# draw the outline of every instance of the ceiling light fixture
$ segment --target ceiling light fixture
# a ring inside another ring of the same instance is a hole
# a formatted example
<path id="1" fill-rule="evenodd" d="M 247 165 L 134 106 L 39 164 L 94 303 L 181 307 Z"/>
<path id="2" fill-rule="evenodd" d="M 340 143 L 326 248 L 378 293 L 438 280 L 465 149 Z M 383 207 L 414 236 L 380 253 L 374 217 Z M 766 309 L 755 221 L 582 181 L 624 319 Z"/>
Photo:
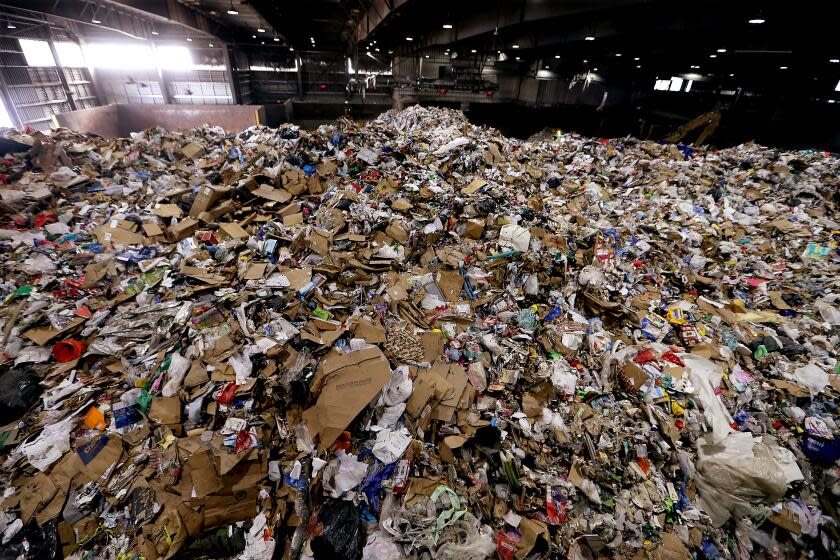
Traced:
<path id="1" fill-rule="evenodd" d="M 727 49 L 723 48 L 716 49 L 718 53 L 723 53 L 727 52 Z"/>
<path id="2" fill-rule="evenodd" d="M 639 69 L 641 68 L 641 65 L 637 65 L 636 68 Z"/>
<path id="3" fill-rule="evenodd" d="M 521 57 L 518 56 L 514 58 L 518 61 L 521 60 Z"/>
<path id="4" fill-rule="evenodd" d="M 788 68 L 788 66 L 780 66 L 780 70 L 787 70 Z"/>
<path id="5" fill-rule="evenodd" d="M 413 41 L 413 38 L 411 36 L 407 36 L 405 40 L 408 41 Z"/>
<path id="6" fill-rule="evenodd" d="M 555 55 L 554 57 L 555 59 L 559 59 L 561 58 L 560 55 Z"/>
<path id="7" fill-rule="evenodd" d="M 151 35 L 158 36 L 159 34 L 160 33 L 155 30 L 152 30 L 151 33 Z"/>
<path id="8" fill-rule="evenodd" d="M 280 38 L 275 34 L 273 38 L 273 39 L 275 42 L 279 42 L 280 40 Z"/>
<path id="9" fill-rule="evenodd" d="M 426 60 L 427 59 L 430 58 L 430 55 L 425 55 Z"/>
<path id="10" fill-rule="evenodd" d="M 592 71 L 597 72 L 598 70 L 598 68 L 596 67 L 592 69 L 594 70 Z"/>
<path id="11" fill-rule="evenodd" d="M 229 9 L 227 10 L 227 14 L 232 15 L 238 15 L 239 13 L 235 8 L 232 0 L 230 2 Z"/>
<path id="12" fill-rule="evenodd" d="M 18 28 L 13 24 L 12 21 L 7 19 L 7 29 L 14 29 Z"/>
<path id="13" fill-rule="evenodd" d="M 753 24 L 761 24 L 765 23 L 766 20 L 761 18 L 756 18 L 748 20 L 748 23 Z"/>
<path id="14" fill-rule="evenodd" d="M 103 22 L 97 18 L 96 14 L 98 7 L 99 6 L 94 5 L 93 13 L 91 19 L 91 23 L 96 24 L 100 24 Z"/>
<path id="15" fill-rule="evenodd" d="M 187 42 L 192 42 L 193 40 L 192 38 L 188 37 L 186 39 Z"/>
<path id="16" fill-rule="evenodd" d="M 448 24 L 443 24 L 443 29 L 452 29 L 454 25 L 446 23 Z"/>
<path id="17" fill-rule="evenodd" d="M 730 73 L 729 76 L 730 77 L 734 77 L 735 75 L 734 73 Z"/>
<path id="18" fill-rule="evenodd" d="M 634 57 L 634 61 L 639 61 L 640 59 L 640 57 Z"/>
<path id="19" fill-rule="evenodd" d="M 829 62 L 832 63 L 840 63 L 840 59 L 830 59 Z"/>
<path id="20" fill-rule="evenodd" d="M 548 70 L 549 68 L 549 66 L 545 66 L 544 69 Z"/>
<path id="21" fill-rule="evenodd" d="M 212 48 L 213 46 L 214 48 L 214 44 L 212 43 L 208 43 L 208 46 Z"/>
<path id="22" fill-rule="evenodd" d="M 617 57 L 621 57 L 622 55 L 622 53 L 616 53 L 615 56 Z"/>
<path id="23" fill-rule="evenodd" d="M 475 49 L 471 49 L 471 53 L 477 53 L 477 50 Z"/>
<path id="24" fill-rule="evenodd" d="M 517 45 L 516 43 L 512 45 L 513 50 L 514 49 L 518 49 L 520 47 L 518 43 Z"/>
<path id="25" fill-rule="evenodd" d="M 594 41 L 595 39 L 595 37 L 593 36 L 586 36 L 585 39 L 585 41 Z"/>
<path id="26" fill-rule="evenodd" d="M 709 58 L 717 58 L 717 55 L 716 54 L 713 54 L 709 55 Z"/>

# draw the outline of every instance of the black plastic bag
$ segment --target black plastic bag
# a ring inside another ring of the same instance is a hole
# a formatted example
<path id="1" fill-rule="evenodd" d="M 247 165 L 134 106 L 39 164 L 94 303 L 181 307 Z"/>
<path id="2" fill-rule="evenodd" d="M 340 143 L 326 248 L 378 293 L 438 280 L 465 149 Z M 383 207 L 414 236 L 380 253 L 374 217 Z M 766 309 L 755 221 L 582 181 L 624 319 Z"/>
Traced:
<path id="1" fill-rule="evenodd" d="M 365 535 L 361 512 L 360 508 L 351 502 L 340 500 L 333 500 L 325 503 L 317 517 L 319 529 L 323 525 L 323 531 L 311 541 L 311 546 L 316 560 L 358 560 L 361 556 L 365 541 Z"/>
<path id="2" fill-rule="evenodd" d="M 30 370 L 10 370 L 0 374 L 0 425 L 4 425 L 21 418 L 38 399 L 42 392 L 42 388 L 39 384 L 40 378 Z"/>

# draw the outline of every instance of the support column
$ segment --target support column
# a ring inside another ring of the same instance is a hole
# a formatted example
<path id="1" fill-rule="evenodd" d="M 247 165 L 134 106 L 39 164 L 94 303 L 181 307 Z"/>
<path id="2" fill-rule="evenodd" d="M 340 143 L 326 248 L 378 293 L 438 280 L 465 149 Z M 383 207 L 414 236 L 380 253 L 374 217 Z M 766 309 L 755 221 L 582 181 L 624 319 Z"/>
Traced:
<path id="1" fill-rule="evenodd" d="M 48 25 L 49 33 L 47 38 L 47 42 L 54 60 L 56 71 L 67 101 L 71 110 L 75 111 L 77 108 L 74 98 L 62 66 L 60 62 L 59 57 L 54 45 L 52 27 Z"/>
<path id="2" fill-rule="evenodd" d="M 230 45 L 224 44 L 222 49 L 223 53 L 224 62 L 227 74 L 229 86 L 231 91 L 233 104 L 241 104 L 242 102 L 241 93 L 239 85 L 238 74 L 234 77 L 234 70 L 231 63 L 230 50 L 232 48 Z"/>
<path id="3" fill-rule="evenodd" d="M 165 75 L 165 73 L 159 62 L 157 48 L 155 42 L 151 42 L 151 46 L 154 58 L 155 58 L 161 91 L 165 104 L 172 104 L 172 98 L 168 80 Z"/>
<path id="4" fill-rule="evenodd" d="M 302 76 L 302 59 L 299 55 L 295 55 L 297 56 L 296 60 L 297 68 L 297 85 L 298 95 L 299 99 L 303 99 L 304 95 L 303 91 Z"/>
<path id="5" fill-rule="evenodd" d="M 17 128 L 22 128 L 24 123 L 22 121 L 12 98 L 9 93 L 3 73 L 3 69 L 0 67 L 0 98 L 2 101 L 9 116 Z"/>

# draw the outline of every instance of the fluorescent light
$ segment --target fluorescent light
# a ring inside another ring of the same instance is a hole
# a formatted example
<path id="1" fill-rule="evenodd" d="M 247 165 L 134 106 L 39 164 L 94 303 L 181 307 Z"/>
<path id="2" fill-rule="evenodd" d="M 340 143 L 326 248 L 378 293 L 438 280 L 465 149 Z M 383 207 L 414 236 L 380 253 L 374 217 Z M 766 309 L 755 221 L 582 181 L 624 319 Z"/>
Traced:
<path id="1" fill-rule="evenodd" d="M 593 36 L 586 36 L 585 39 L 587 41 L 594 41 L 595 39 L 595 37 Z"/>
<path id="2" fill-rule="evenodd" d="M 713 55 L 709 55 L 709 58 L 713 58 L 711 59 L 717 58 L 717 55 L 715 54 L 711 54 Z"/>
<path id="3" fill-rule="evenodd" d="M 723 53 L 727 52 L 727 49 L 723 48 L 716 49 L 718 53 Z"/>
<path id="4" fill-rule="evenodd" d="M 193 40 L 192 38 L 188 37 L 186 39 L 187 42 L 192 42 Z"/>
<path id="5" fill-rule="evenodd" d="M 512 45 L 513 50 L 514 49 L 518 49 L 520 47 L 518 43 L 517 45 L 516 43 Z"/>
<path id="6" fill-rule="evenodd" d="M 471 52 L 472 53 L 476 53 L 477 51 L 476 49 L 472 49 Z"/>
<path id="7" fill-rule="evenodd" d="M 275 36 L 274 36 L 273 40 L 276 42 L 279 42 L 280 41 L 279 37 Z"/>
<path id="8" fill-rule="evenodd" d="M 547 69 L 545 70 L 549 69 L 549 66 L 545 66 L 544 69 Z"/>
<path id="9" fill-rule="evenodd" d="M 407 36 L 405 40 L 408 41 L 413 41 L 413 38 L 409 36 Z"/>
<path id="10" fill-rule="evenodd" d="M 258 37 L 256 35 L 252 35 L 252 38 L 255 39 Z"/>
<path id="11" fill-rule="evenodd" d="M 10 21 L 8 21 L 7 24 L 7 29 L 16 29 L 17 27 Z"/>
<path id="12" fill-rule="evenodd" d="M 95 16 L 91 19 L 91 23 L 96 24 L 100 24 L 102 23 L 100 19 L 99 21 Z"/>
<path id="13" fill-rule="evenodd" d="M 634 61 L 639 61 L 640 59 L 640 57 L 634 57 Z"/>
<path id="14" fill-rule="evenodd" d="M 227 10 L 227 14 L 232 15 L 238 15 L 239 13 L 235 8 L 233 5 L 233 1 L 231 0 L 229 9 Z"/>
<path id="15" fill-rule="evenodd" d="M 376 52 L 380 52 L 380 48 L 378 47 L 376 47 L 375 50 Z"/>
<path id="16" fill-rule="evenodd" d="M 765 23 L 766 20 L 765 19 L 757 18 L 753 18 L 755 19 L 750 19 L 749 22 L 751 24 L 761 24 Z"/>
<path id="17" fill-rule="evenodd" d="M 518 56 L 514 58 L 517 60 L 517 61 L 522 59 L 521 58 L 521 57 Z"/>
<path id="18" fill-rule="evenodd" d="M 597 66 L 596 68 L 593 68 L 593 72 L 597 72 L 598 70 Z"/>
<path id="19" fill-rule="evenodd" d="M 780 66 L 780 70 L 786 70 L 789 68 L 786 66 Z"/>
<path id="20" fill-rule="evenodd" d="M 150 32 L 152 33 L 151 34 L 156 36 L 160 33 L 154 30 Z"/>
<path id="21" fill-rule="evenodd" d="M 588 59 L 583 59 L 583 63 L 585 64 L 588 63 Z"/>
<path id="22" fill-rule="evenodd" d="M 840 59 L 830 59 L 829 62 L 832 63 L 840 63 Z"/>
<path id="23" fill-rule="evenodd" d="M 693 82 L 693 80 L 688 80 L 684 91 L 688 93 L 691 89 Z"/>
<path id="24" fill-rule="evenodd" d="M 683 83 L 683 79 L 679 77 L 671 77 L 670 83 L 669 90 L 673 92 L 681 90 Z"/>
<path id="25" fill-rule="evenodd" d="M 621 57 L 622 55 L 622 53 L 616 53 L 615 56 L 617 57 Z"/>
<path id="26" fill-rule="evenodd" d="M 430 58 L 430 55 L 425 55 L 426 60 L 427 59 Z"/>
<path id="27" fill-rule="evenodd" d="M 558 59 L 562 58 L 560 56 L 560 55 L 554 55 L 556 56 L 553 58 Z"/>
<path id="28" fill-rule="evenodd" d="M 214 44 L 212 43 L 208 43 L 208 46 L 212 48 L 213 46 L 214 48 Z M 263 43 L 264 45 L 264 42 Z"/>
<path id="29" fill-rule="evenodd" d="M 700 69 L 700 66 L 698 65 L 693 65 L 689 67 L 692 69 Z"/>
<path id="30" fill-rule="evenodd" d="M 443 24 L 443 29 L 452 29 L 453 27 L 453 25 L 449 24 Z"/>
<path id="31" fill-rule="evenodd" d="M 641 65 L 637 65 L 636 68 L 639 69 L 641 68 Z"/>
<path id="32" fill-rule="evenodd" d="M 257 28 L 257 32 L 262 33 L 264 33 L 266 30 L 261 26 Z"/>

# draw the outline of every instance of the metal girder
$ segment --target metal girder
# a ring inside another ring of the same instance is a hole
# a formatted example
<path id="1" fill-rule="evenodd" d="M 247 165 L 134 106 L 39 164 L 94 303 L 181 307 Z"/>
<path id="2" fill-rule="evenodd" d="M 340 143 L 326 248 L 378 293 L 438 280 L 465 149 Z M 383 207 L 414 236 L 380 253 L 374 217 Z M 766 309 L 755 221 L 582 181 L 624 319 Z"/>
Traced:
<path id="1" fill-rule="evenodd" d="M 126 31 L 123 27 L 133 28 L 132 22 L 140 22 L 144 25 L 148 22 L 179 27 L 192 32 L 197 31 L 217 38 L 224 41 L 229 41 L 233 39 L 229 30 L 220 23 L 175 0 L 167 0 L 163 3 L 151 3 L 147 5 L 135 0 L 97 0 L 96 5 L 98 10 L 97 14 L 104 23 L 95 25 L 91 21 L 93 2 L 74 3 L 51 0 L 3 0 L 3 6 L 31 13 L 37 13 L 82 25 L 103 29 L 118 31 L 131 36 L 138 35 Z M 115 17 L 118 21 L 112 22 Z"/>
<path id="2" fill-rule="evenodd" d="M 355 30 L 351 39 L 351 43 L 357 43 L 362 41 L 395 10 L 411 0 L 374 0 L 361 19 Z"/>

